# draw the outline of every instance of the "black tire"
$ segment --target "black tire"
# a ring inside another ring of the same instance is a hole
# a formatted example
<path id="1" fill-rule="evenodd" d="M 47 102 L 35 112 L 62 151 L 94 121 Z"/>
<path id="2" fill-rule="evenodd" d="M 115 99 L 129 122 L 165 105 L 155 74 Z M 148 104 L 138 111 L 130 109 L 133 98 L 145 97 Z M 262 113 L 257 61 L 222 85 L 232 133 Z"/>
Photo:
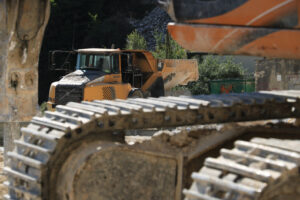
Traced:
<path id="1" fill-rule="evenodd" d="M 129 94 L 128 97 L 129 98 L 144 98 L 144 96 L 143 92 L 139 89 L 135 89 L 137 88 L 133 89 L 132 89 Z"/>

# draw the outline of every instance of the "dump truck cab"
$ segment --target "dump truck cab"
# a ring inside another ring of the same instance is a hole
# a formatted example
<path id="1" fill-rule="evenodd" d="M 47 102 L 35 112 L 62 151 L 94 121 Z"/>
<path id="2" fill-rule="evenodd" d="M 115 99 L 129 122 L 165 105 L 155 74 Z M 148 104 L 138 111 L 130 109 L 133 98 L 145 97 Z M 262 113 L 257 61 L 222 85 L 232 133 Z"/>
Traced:
<path id="1" fill-rule="evenodd" d="M 119 61 L 120 57 L 120 51 L 118 50 L 110 50 L 104 49 L 106 50 L 98 49 L 85 49 L 81 50 L 78 50 L 77 63 L 76 68 L 77 70 L 88 71 L 88 70 L 97 72 L 100 76 L 102 76 L 114 74 L 119 74 L 121 65 L 120 67 Z"/>
<path id="2" fill-rule="evenodd" d="M 75 71 L 66 75 L 60 80 L 51 84 L 49 95 L 48 109 L 53 110 L 57 104 L 63 105 L 70 101 L 75 102 L 86 101 L 90 101 L 98 99 L 106 99 L 110 100 L 115 99 L 124 99 L 135 96 L 139 97 L 150 96 L 156 97 L 164 95 L 164 88 L 162 76 L 157 67 L 157 62 L 152 55 L 152 54 L 145 51 L 122 51 L 119 49 L 102 49 L 96 48 L 94 49 L 81 49 L 77 50 L 77 62 Z"/>

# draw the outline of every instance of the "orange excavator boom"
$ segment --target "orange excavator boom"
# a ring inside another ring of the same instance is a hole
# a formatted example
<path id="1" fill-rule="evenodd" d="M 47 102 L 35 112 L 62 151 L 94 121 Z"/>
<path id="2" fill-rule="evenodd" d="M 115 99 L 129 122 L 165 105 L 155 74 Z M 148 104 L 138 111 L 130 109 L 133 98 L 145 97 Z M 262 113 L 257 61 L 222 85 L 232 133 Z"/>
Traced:
<path id="1" fill-rule="evenodd" d="M 160 2 L 165 8 L 176 23 L 169 23 L 168 28 L 169 32 L 174 39 L 184 48 L 194 52 L 204 52 L 221 54 L 240 55 L 247 55 L 296 59 L 300 58 L 300 51 L 299 47 L 300 41 L 299 18 L 300 14 L 300 1 L 296 0 L 223 0 L 192 0 L 188 1 L 180 0 L 161 0 Z"/>

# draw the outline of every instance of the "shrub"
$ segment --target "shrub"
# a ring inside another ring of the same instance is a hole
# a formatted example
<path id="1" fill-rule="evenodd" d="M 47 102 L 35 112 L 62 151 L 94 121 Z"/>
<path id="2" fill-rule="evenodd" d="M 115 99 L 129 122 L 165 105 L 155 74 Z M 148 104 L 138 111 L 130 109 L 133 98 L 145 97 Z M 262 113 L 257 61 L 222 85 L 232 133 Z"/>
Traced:
<path id="1" fill-rule="evenodd" d="M 174 40 L 169 37 L 169 35 L 164 36 L 164 34 L 159 32 L 155 31 L 154 36 L 156 42 L 155 47 L 155 51 L 152 51 L 153 56 L 158 59 L 167 59 L 165 58 L 172 59 L 183 59 L 187 58 L 187 55 L 185 50 L 180 46 Z M 147 48 L 147 43 L 143 36 L 141 35 L 135 30 L 127 36 L 127 40 L 126 49 L 133 49 L 146 50 Z"/>
<path id="2" fill-rule="evenodd" d="M 155 50 L 156 51 L 152 52 L 155 58 L 160 59 L 166 59 L 164 58 L 171 59 L 183 59 L 187 58 L 187 55 L 185 50 L 175 41 L 171 38 L 170 37 L 168 34 L 164 37 L 163 33 L 158 33 L 157 30 L 154 34 L 154 36 L 156 43 Z"/>
<path id="3" fill-rule="evenodd" d="M 47 102 L 43 102 L 40 106 L 40 109 L 41 113 L 45 113 L 43 112 L 47 111 Z"/>
<path id="4" fill-rule="evenodd" d="M 146 41 L 143 36 L 141 36 L 136 30 L 134 31 L 127 36 L 127 40 L 126 49 L 136 49 L 143 50 L 147 49 L 147 45 Z"/>
<path id="5" fill-rule="evenodd" d="M 189 83 L 187 87 L 189 88 L 193 95 L 202 94 L 209 94 L 209 81 L 213 80 L 224 79 L 243 78 L 245 73 L 241 63 L 236 63 L 234 62 L 232 57 L 228 57 L 223 61 L 222 61 L 217 57 L 209 55 L 205 57 L 203 61 L 199 64 L 199 79 L 197 82 L 193 82 Z"/>

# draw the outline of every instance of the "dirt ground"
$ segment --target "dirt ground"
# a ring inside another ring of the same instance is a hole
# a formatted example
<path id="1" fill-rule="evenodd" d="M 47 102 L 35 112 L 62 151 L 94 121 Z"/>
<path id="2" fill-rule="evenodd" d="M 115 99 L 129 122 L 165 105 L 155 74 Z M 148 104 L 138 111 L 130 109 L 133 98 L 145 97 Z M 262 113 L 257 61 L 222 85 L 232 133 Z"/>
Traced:
<path id="1" fill-rule="evenodd" d="M 3 171 L 4 163 L 3 153 L 3 149 L 1 146 L 0 151 L 0 200 L 1 200 L 5 199 L 3 197 L 6 193 L 7 195 L 7 190 L 6 185 L 5 187 L 3 183 L 6 181 L 6 176 L 5 176 Z"/>

